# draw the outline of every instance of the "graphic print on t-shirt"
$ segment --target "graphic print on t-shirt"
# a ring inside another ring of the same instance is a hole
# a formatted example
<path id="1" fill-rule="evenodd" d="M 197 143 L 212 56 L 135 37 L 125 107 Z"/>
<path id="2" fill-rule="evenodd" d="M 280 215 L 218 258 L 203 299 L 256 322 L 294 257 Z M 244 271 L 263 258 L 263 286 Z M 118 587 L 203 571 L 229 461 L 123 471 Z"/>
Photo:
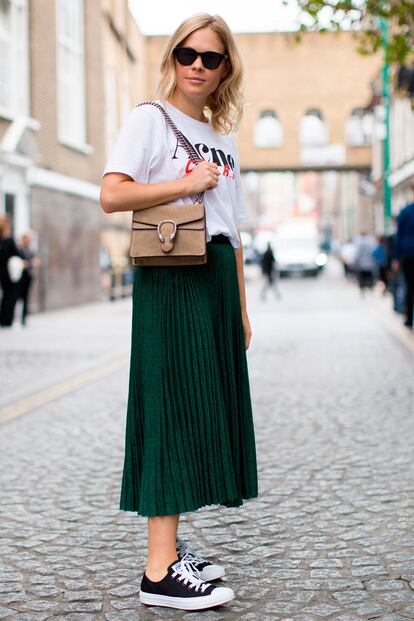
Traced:
<path id="1" fill-rule="evenodd" d="M 212 162 L 217 164 L 219 170 L 220 176 L 233 180 L 235 177 L 235 171 L 234 173 L 235 163 L 234 158 L 230 153 L 226 155 L 222 149 L 214 147 L 210 147 L 202 142 L 194 143 L 194 147 L 200 158 L 208 162 Z M 188 174 L 192 171 L 195 166 L 195 164 L 192 159 L 188 157 L 187 153 L 176 138 L 175 146 L 172 157 L 181 168 L 182 164 L 182 156 L 187 157 L 184 169 L 185 173 Z"/>
<path id="2" fill-rule="evenodd" d="M 183 177 L 194 169 L 195 164 L 182 147 L 177 144 L 176 137 L 164 121 L 162 114 L 152 106 L 134 107 L 125 119 L 118 137 L 105 168 L 104 173 L 123 173 L 139 184 L 159 184 Z M 239 247 L 238 225 L 246 219 L 240 175 L 239 160 L 234 135 L 215 132 L 210 123 L 201 123 L 164 102 L 174 121 L 196 150 L 197 154 L 206 161 L 216 163 L 220 174 L 218 186 L 206 191 L 204 199 L 206 214 L 207 238 L 214 235 L 223 234 L 229 237 L 234 248 Z M 191 203 L 194 197 L 185 196 L 176 200 L 177 204 Z"/>

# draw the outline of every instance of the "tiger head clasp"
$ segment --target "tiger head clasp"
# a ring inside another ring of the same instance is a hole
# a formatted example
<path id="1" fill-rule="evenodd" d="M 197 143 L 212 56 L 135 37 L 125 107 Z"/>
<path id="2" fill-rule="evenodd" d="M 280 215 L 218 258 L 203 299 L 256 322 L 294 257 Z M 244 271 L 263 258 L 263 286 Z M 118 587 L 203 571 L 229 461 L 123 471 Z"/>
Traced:
<path id="1" fill-rule="evenodd" d="M 176 223 L 172 220 L 163 220 L 158 224 L 157 229 L 157 233 L 161 243 L 161 247 L 163 251 L 167 253 L 167 252 L 171 251 L 174 246 L 174 241 L 176 236 L 177 228 Z"/>

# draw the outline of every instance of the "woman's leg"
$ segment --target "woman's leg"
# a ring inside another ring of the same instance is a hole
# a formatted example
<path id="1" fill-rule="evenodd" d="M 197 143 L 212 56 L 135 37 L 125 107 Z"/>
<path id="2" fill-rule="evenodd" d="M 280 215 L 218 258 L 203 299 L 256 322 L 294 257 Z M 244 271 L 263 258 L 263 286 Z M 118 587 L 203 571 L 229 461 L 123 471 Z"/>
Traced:
<path id="1" fill-rule="evenodd" d="M 173 561 L 178 559 L 176 548 L 176 540 L 179 515 L 175 515 L 148 517 L 148 558 L 145 572 L 148 578 L 153 581 L 159 581 L 167 575 L 167 568 Z"/>

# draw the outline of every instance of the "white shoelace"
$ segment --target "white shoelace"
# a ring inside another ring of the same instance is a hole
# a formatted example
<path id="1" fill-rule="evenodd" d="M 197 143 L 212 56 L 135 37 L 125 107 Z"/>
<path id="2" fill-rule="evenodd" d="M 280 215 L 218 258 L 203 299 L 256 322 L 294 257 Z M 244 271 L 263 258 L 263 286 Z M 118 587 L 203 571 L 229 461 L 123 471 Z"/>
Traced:
<path id="1" fill-rule="evenodd" d="M 207 587 L 210 586 L 209 584 L 200 579 L 198 570 L 196 568 L 193 564 L 192 561 L 184 557 L 173 566 L 174 571 L 173 576 L 174 578 L 179 574 L 178 581 L 183 582 L 183 584 L 196 591 L 204 592 Z"/>
<path id="2" fill-rule="evenodd" d="M 205 559 L 195 553 L 185 542 L 178 538 L 177 539 L 177 551 L 182 558 L 187 558 L 196 566 L 201 563 L 205 563 L 206 561 Z"/>

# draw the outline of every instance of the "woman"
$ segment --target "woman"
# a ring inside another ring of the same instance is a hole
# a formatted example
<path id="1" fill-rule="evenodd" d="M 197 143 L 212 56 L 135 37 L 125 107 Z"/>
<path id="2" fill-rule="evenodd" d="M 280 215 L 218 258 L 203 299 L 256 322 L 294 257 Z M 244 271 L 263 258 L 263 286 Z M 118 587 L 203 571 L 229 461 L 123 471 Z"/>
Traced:
<path id="1" fill-rule="evenodd" d="M 159 110 L 150 105 L 137 106 L 128 116 L 104 172 L 101 201 L 104 212 L 129 211 L 166 203 L 189 203 L 198 192 L 205 191 L 208 258 L 206 265 L 179 267 L 137 267 L 134 278 L 131 359 L 121 509 L 148 516 L 148 556 L 140 593 L 141 602 L 187 610 L 207 608 L 233 600 L 233 590 L 206 582 L 224 576 L 224 568 L 197 555 L 177 535 L 179 514 L 211 504 L 239 507 L 244 499 L 257 497 L 256 455 L 245 350 L 249 346 L 251 331 L 246 309 L 242 251 L 237 226 L 243 217 L 240 174 L 234 138 L 228 133 L 236 127 L 242 111 L 240 59 L 230 30 L 221 17 L 201 14 L 190 18 L 180 25 L 169 41 L 161 65 L 160 101 L 180 130 L 199 152 L 202 161 L 195 165 L 179 145 Z"/>

